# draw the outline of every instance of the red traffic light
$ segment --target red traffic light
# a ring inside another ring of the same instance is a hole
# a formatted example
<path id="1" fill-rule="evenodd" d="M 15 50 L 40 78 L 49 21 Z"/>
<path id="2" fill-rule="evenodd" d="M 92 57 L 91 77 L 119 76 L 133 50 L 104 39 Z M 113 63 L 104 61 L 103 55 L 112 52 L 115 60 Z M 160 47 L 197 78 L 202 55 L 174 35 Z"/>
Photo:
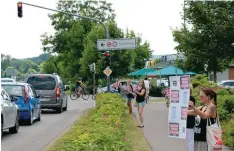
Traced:
<path id="1" fill-rule="evenodd" d="M 22 7 L 22 3 L 20 2 L 18 2 L 17 5 L 18 7 Z"/>
<path id="2" fill-rule="evenodd" d="M 109 52 L 105 52 L 104 56 L 109 57 L 110 55 L 110 53 Z"/>

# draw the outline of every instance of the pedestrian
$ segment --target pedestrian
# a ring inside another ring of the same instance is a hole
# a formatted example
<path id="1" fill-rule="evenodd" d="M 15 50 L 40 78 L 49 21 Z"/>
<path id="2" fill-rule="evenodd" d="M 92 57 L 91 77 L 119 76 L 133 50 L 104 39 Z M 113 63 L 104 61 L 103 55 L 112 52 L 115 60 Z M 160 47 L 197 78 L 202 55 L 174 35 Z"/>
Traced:
<path id="1" fill-rule="evenodd" d="M 149 96 L 150 86 L 150 82 L 147 77 L 144 79 L 144 83 L 146 90 L 146 95 L 145 98 L 147 104 Z"/>
<path id="2" fill-rule="evenodd" d="M 194 151 L 194 132 L 195 120 L 195 116 L 193 115 L 188 115 L 187 118 L 187 122 L 186 137 L 187 142 L 188 140 L 188 144 L 189 150 L 187 151 Z M 195 106 L 195 99 L 192 95 L 192 87 L 190 87 L 190 96 L 188 110 L 192 110 L 191 106 Z"/>
<path id="3" fill-rule="evenodd" d="M 129 114 L 132 114 L 132 101 L 134 97 L 133 92 L 133 88 L 131 84 L 131 80 L 129 79 L 127 83 L 127 95 L 126 93 L 127 97 L 127 103 L 129 110 Z"/>
<path id="4" fill-rule="evenodd" d="M 188 110 L 188 115 L 197 115 L 195 118 L 194 137 L 194 151 L 208 151 L 208 146 L 206 136 L 207 119 L 208 120 L 210 120 L 212 126 L 216 124 L 217 108 L 216 100 L 217 96 L 215 92 L 212 89 L 208 88 L 204 88 L 206 89 L 201 89 L 200 94 L 200 98 L 202 102 L 204 105 L 197 107 L 191 105 L 191 109 L 193 110 Z"/>
<path id="5" fill-rule="evenodd" d="M 140 125 L 138 127 L 142 128 L 144 127 L 143 120 L 143 112 L 145 104 L 145 100 L 146 90 L 144 83 L 144 80 L 140 80 L 138 86 L 138 90 L 135 90 L 136 98 L 136 104 L 139 116 L 140 121 Z"/>
<path id="6" fill-rule="evenodd" d="M 118 93 L 122 92 L 121 91 L 121 84 L 118 78 L 116 78 L 116 81 L 113 85 L 114 88 L 118 90 Z"/>

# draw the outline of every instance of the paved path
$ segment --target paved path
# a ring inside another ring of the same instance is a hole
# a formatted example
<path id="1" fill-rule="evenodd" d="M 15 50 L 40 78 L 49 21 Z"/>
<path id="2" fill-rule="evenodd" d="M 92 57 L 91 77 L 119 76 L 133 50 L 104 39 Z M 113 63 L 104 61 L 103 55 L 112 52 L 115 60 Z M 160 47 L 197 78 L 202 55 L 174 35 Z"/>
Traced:
<path id="1" fill-rule="evenodd" d="M 88 108 L 91 107 L 91 103 L 86 101 L 80 100 L 70 100 L 69 98 L 68 105 L 68 110 L 60 114 L 58 114 L 54 112 L 48 111 L 42 114 L 42 120 L 39 122 L 37 122 L 30 126 L 20 126 L 19 133 L 15 134 L 13 134 L 5 133 L 2 139 L 2 151 L 40 151 L 53 141 L 58 136 L 68 128 L 82 115 L 82 111 L 83 111 Z"/>
<path id="2" fill-rule="evenodd" d="M 155 103 L 148 103 L 145 108 L 144 111 L 144 123 L 145 127 L 142 130 L 152 149 L 152 151 L 188 151 L 188 147 L 186 141 L 182 139 L 178 139 L 170 138 L 168 136 L 168 108 L 166 108 L 165 103 L 157 103 L 153 102 Z M 138 113 L 135 107 L 134 108 L 134 113 Z M 223 151 L 230 151 L 232 150 L 223 149 Z"/>

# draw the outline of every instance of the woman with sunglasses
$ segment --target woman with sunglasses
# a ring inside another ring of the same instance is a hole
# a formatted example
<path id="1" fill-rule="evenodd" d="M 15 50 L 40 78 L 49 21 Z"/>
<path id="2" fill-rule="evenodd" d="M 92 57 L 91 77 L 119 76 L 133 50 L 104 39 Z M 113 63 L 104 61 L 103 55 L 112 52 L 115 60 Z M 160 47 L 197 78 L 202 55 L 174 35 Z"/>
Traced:
<path id="1" fill-rule="evenodd" d="M 194 131 L 194 151 L 207 151 L 208 149 L 207 141 L 206 136 L 206 132 L 207 120 L 210 119 L 212 125 L 216 123 L 217 110 L 216 103 L 216 98 L 217 98 L 216 94 L 213 90 L 209 88 L 205 88 L 200 91 L 200 96 L 201 100 L 204 105 L 197 107 L 191 105 L 192 110 L 188 110 L 188 115 L 197 115 L 196 118 L 195 126 Z"/>

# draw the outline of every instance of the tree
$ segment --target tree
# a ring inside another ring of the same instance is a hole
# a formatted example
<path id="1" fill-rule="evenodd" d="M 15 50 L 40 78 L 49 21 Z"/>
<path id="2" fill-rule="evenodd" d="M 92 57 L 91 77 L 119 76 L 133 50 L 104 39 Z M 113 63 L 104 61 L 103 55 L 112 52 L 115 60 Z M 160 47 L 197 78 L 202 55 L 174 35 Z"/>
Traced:
<path id="1" fill-rule="evenodd" d="M 84 40 L 87 35 L 91 30 L 92 26 L 98 24 L 92 21 L 65 15 L 61 13 L 56 13 L 50 16 L 50 18 L 52 21 L 52 25 L 56 31 L 54 35 L 50 35 L 50 36 L 46 34 L 42 35 L 43 40 L 41 41 L 44 46 L 44 51 L 49 52 L 57 53 L 59 56 L 59 60 L 64 62 L 63 63 L 66 67 L 68 72 L 71 77 L 78 74 L 80 67 L 80 59 L 84 50 Z M 98 19 L 105 23 L 106 21 L 114 18 L 115 16 L 111 7 L 111 4 L 104 1 L 86 1 L 82 2 L 78 1 L 59 1 L 57 9 L 63 11 L 71 12 L 73 13 L 91 17 Z"/>
<path id="2" fill-rule="evenodd" d="M 206 1 L 187 1 L 185 9 L 185 18 L 188 23 L 192 25 L 192 27 L 178 28 L 173 31 L 174 41 L 178 42 L 177 51 L 185 56 L 186 60 L 179 60 L 179 64 L 185 69 L 190 70 L 201 73 L 201 72 L 205 72 L 204 66 L 207 65 L 207 72 L 214 72 L 214 80 L 216 81 L 217 77 L 215 73 L 224 71 L 228 67 L 230 62 L 234 58 L 233 48 L 231 48 L 231 44 L 234 38 L 234 12 L 233 8 L 234 6 L 234 2 L 228 2 L 218 1 L 214 2 Z"/>
<path id="3" fill-rule="evenodd" d="M 105 33 L 103 27 L 99 24 L 95 22 L 65 15 L 61 13 L 57 13 L 50 16 L 50 18 L 52 21 L 52 25 L 56 31 L 54 35 L 42 34 L 42 43 L 44 46 L 44 51 L 58 54 L 57 59 L 59 70 L 61 69 L 60 74 L 67 78 L 74 79 L 80 76 L 85 77 L 87 80 L 91 75 L 88 65 L 94 62 L 97 64 L 97 71 L 103 76 L 103 71 L 106 66 L 105 66 L 102 53 L 97 51 L 96 44 L 97 39 L 101 39 L 105 38 Z M 136 36 L 134 32 L 127 33 L 126 36 L 122 30 L 118 28 L 116 23 L 114 20 L 115 16 L 114 11 L 111 7 L 111 3 L 107 3 L 106 1 L 87 1 L 83 2 L 71 1 L 60 1 L 58 4 L 58 9 L 64 11 L 75 13 L 86 16 L 92 17 L 100 20 L 105 23 L 109 30 L 110 38 L 137 37 L 139 46 L 136 50 L 111 51 L 111 68 L 113 72 L 112 76 L 121 76 L 125 75 L 130 72 L 131 68 L 137 68 L 143 65 L 142 60 L 149 58 L 149 45 L 147 42 L 143 43 L 140 37 Z"/>
<path id="4" fill-rule="evenodd" d="M 12 59 L 10 55 L 7 55 L 1 54 L 1 68 L 4 72 L 7 68 L 7 67 L 12 66 Z"/>
<path id="5" fill-rule="evenodd" d="M 57 69 L 52 59 L 51 59 L 47 61 L 42 64 L 41 67 L 42 68 L 41 73 L 50 74 L 57 73 Z"/>

